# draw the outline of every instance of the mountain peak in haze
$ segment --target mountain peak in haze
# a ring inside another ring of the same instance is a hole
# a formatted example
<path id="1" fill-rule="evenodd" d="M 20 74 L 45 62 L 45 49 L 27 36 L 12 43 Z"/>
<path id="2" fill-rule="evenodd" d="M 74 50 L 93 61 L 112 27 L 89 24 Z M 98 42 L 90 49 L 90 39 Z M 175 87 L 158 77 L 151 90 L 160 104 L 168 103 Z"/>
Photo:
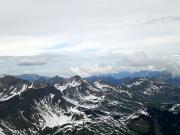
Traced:
<path id="1" fill-rule="evenodd" d="M 79 75 L 75 75 L 69 78 L 72 80 L 75 79 L 73 80 L 78 81 L 82 79 Z"/>

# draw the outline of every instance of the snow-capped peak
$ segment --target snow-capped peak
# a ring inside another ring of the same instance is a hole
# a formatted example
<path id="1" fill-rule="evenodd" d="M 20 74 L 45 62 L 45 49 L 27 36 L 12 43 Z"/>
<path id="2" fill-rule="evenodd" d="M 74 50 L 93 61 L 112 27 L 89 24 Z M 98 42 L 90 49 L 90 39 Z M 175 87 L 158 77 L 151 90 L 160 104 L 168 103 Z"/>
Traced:
<path id="1" fill-rule="evenodd" d="M 61 85 L 62 84 L 55 84 L 55 87 L 62 92 L 64 92 L 62 91 L 68 88 L 80 86 L 82 83 L 83 82 L 84 82 L 83 78 L 82 80 L 80 76 L 75 76 L 71 78 L 66 81 Z"/>

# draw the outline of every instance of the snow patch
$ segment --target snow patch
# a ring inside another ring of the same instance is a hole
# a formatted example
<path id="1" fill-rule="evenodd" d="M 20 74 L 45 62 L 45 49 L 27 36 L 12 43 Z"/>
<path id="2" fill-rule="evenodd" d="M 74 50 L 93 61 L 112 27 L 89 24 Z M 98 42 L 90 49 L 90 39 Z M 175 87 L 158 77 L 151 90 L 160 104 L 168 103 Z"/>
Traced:
<path id="1" fill-rule="evenodd" d="M 104 90 L 111 89 L 116 91 L 117 89 L 116 88 L 111 86 L 107 84 L 99 83 L 101 82 L 97 81 L 93 83 L 95 84 L 94 85 L 98 88 Z"/>
<path id="2" fill-rule="evenodd" d="M 67 89 L 67 88 L 80 86 L 82 82 L 80 79 L 80 81 L 76 81 L 75 79 L 71 82 L 67 82 L 67 83 L 62 85 L 56 84 L 54 85 L 56 89 L 61 90 L 59 91 L 63 92 L 63 90 Z"/>
<path id="3" fill-rule="evenodd" d="M 88 119 L 84 113 L 84 112 L 79 111 L 76 107 L 70 107 L 66 110 L 60 108 L 57 104 L 52 106 L 52 104 L 47 101 L 49 100 L 45 101 L 47 99 L 44 99 L 39 102 L 41 103 L 37 103 L 35 100 L 36 107 L 33 108 L 38 112 L 39 116 L 40 114 L 40 118 L 39 122 L 40 124 L 43 128 L 47 127 L 51 127 L 52 128 L 56 126 L 61 126 L 65 124 L 73 124 L 75 125 L 82 124 L 87 121 L 90 121 L 90 119 Z M 82 119 L 78 121 L 73 119 L 73 114 L 83 115 L 83 119 Z"/>
<path id="4" fill-rule="evenodd" d="M 146 110 L 146 109 L 142 110 L 139 110 L 138 113 L 146 116 L 150 116 Z"/>
<path id="5" fill-rule="evenodd" d="M 33 88 L 34 85 L 33 82 L 32 83 L 28 88 L 29 89 Z"/>
<path id="6" fill-rule="evenodd" d="M 177 107 L 180 107 L 180 104 L 177 104 L 173 105 L 173 107 L 168 111 L 170 111 L 174 112 Z"/>
<path id="7" fill-rule="evenodd" d="M 53 99 L 55 95 L 54 94 L 50 94 L 51 99 Z"/>
<path id="8" fill-rule="evenodd" d="M 17 95 L 20 95 L 22 93 L 27 90 L 28 87 L 26 84 L 23 84 L 23 85 L 22 87 L 21 90 L 17 89 L 16 87 L 13 86 L 11 86 L 9 90 L 12 90 L 8 95 L 7 94 L 6 95 L 1 94 L 2 97 L 1 97 L 0 101 L 5 101 L 11 99 L 13 97 Z M 12 89 L 13 89 L 13 90 Z"/>
<path id="9" fill-rule="evenodd" d="M 94 102 L 95 101 L 99 101 L 99 103 L 102 99 L 103 98 L 92 95 L 88 95 L 90 96 L 86 96 L 82 99 Z"/>
<path id="10" fill-rule="evenodd" d="M 126 119 L 126 121 L 130 119 L 134 119 L 138 118 L 141 113 L 141 115 L 150 116 L 147 112 L 146 109 L 142 109 L 144 110 L 138 110 L 138 111 L 134 113 L 129 115 Z"/>
<path id="11" fill-rule="evenodd" d="M 157 94 L 160 93 L 160 88 L 157 86 L 153 84 L 150 84 L 146 90 L 147 91 L 142 92 L 146 95 L 154 95 L 156 92 Z"/>
<path id="12" fill-rule="evenodd" d="M 3 133 L 3 131 L 0 127 L 0 135 L 5 135 L 5 133 Z"/>
<path id="13" fill-rule="evenodd" d="M 132 83 L 133 84 L 125 85 L 129 88 L 131 88 L 131 87 L 140 85 L 144 80 L 140 80 L 142 79 L 139 80 Z"/>

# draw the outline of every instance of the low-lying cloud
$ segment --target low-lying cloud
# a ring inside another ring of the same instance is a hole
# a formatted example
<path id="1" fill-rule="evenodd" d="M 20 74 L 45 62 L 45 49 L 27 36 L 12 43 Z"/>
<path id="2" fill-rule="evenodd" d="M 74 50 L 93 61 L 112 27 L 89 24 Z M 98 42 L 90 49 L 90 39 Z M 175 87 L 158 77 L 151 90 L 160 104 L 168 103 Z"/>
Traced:
<path id="1" fill-rule="evenodd" d="M 71 66 L 71 70 L 74 74 L 78 74 L 82 76 L 86 76 L 103 74 L 116 72 L 129 71 L 131 72 L 136 71 L 144 70 L 159 71 L 166 71 L 172 74 L 172 76 L 180 76 L 180 59 L 179 55 L 173 55 L 170 57 L 160 57 L 150 56 L 146 53 L 141 51 L 142 52 L 136 52 L 132 54 L 127 55 L 122 58 L 121 57 L 118 64 L 114 65 L 97 65 L 99 64 L 91 65 L 93 64 L 89 65 L 90 64 L 80 66 L 72 67 Z"/>
<path id="2" fill-rule="evenodd" d="M 111 66 L 99 65 L 97 64 L 93 65 L 87 64 L 89 65 L 83 65 L 79 67 L 78 66 L 74 67 L 71 67 L 71 71 L 75 74 L 81 75 L 82 76 L 86 76 L 95 75 L 108 73 L 113 72 L 113 68 Z"/>
<path id="3" fill-rule="evenodd" d="M 156 70 L 164 70 L 169 72 L 174 76 L 180 76 L 180 59 L 179 55 L 165 56 L 149 56 L 147 53 L 143 52 L 135 52 L 135 53 L 129 56 L 128 55 L 126 60 L 123 61 L 126 61 L 128 66 L 137 69 Z"/>

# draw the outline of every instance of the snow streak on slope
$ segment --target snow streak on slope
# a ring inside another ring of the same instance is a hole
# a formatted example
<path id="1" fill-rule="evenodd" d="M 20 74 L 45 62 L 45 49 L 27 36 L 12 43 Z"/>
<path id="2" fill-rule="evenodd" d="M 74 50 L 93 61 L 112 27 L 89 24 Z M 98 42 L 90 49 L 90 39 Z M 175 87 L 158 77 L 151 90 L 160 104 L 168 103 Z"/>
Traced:
<path id="1" fill-rule="evenodd" d="M 4 101 L 8 100 L 17 95 L 19 95 L 28 89 L 28 85 L 24 84 L 23 85 L 21 89 L 19 89 L 13 86 L 11 86 L 9 90 L 5 89 L 3 90 L 6 91 L 11 91 L 11 92 L 7 94 L 5 93 L 6 94 L 0 93 L 0 101 Z"/>
<path id="2" fill-rule="evenodd" d="M 5 133 L 3 133 L 3 131 L 0 127 L 0 135 L 5 135 Z"/>
<path id="3" fill-rule="evenodd" d="M 68 88 L 80 86 L 82 82 L 81 83 L 81 79 L 80 81 L 76 81 L 74 78 L 73 81 L 70 81 L 62 85 L 58 84 L 54 84 L 56 85 L 54 86 L 62 92 L 64 92 L 62 91 Z"/>
<path id="4" fill-rule="evenodd" d="M 78 107 L 70 107 L 66 110 L 63 109 L 58 106 L 58 104 L 52 105 L 52 100 L 54 96 L 54 95 L 51 94 L 50 96 L 40 101 L 39 103 L 35 101 L 36 107 L 33 108 L 38 112 L 38 113 L 41 118 L 39 122 L 40 122 L 41 127 L 46 128 L 46 127 L 50 127 L 52 128 L 57 126 L 61 126 L 65 124 L 75 124 L 73 125 L 79 124 L 83 124 L 85 122 L 90 121 L 83 112 L 81 112 L 76 108 Z M 78 120 L 75 119 L 75 116 L 81 116 L 82 119 Z M 60 100 L 59 103 L 61 102 Z"/>
<path id="5" fill-rule="evenodd" d="M 99 91 L 102 91 L 97 88 L 90 85 L 87 81 L 82 79 L 78 79 L 78 80 L 74 78 L 69 80 L 65 83 L 63 85 L 61 84 L 55 84 L 55 88 L 61 91 L 63 94 L 64 99 L 65 99 L 72 104 L 73 104 L 79 107 L 90 108 L 94 108 L 98 107 L 98 103 L 99 103 L 104 100 L 104 96 L 103 95 L 99 95 L 98 97 L 97 93 L 101 92 Z"/>
<path id="6" fill-rule="evenodd" d="M 95 87 L 97 87 L 97 88 L 105 91 L 109 90 L 116 91 L 129 96 L 131 98 L 132 98 L 132 94 L 126 90 L 120 89 L 122 88 L 117 88 L 107 84 L 97 81 L 95 82 L 94 83 Z"/>
<path id="7" fill-rule="evenodd" d="M 140 85 L 145 79 L 143 78 L 141 79 L 136 81 L 131 84 L 127 85 L 125 85 L 129 88 L 131 88 L 131 87 Z"/>
<path id="8" fill-rule="evenodd" d="M 129 115 L 129 116 L 124 120 L 127 121 L 130 119 L 135 119 L 139 117 L 139 115 L 141 115 L 150 116 L 147 111 L 146 108 L 145 109 L 141 109 L 134 113 Z"/>
<path id="9" fill-rule="evenodd" d="M 180 111 L 180 104 L 177 104 L 173 105 L 172 109 L 171 107 L 169 111 L 176 112 L 176 109 L 179 109 Z"/>

